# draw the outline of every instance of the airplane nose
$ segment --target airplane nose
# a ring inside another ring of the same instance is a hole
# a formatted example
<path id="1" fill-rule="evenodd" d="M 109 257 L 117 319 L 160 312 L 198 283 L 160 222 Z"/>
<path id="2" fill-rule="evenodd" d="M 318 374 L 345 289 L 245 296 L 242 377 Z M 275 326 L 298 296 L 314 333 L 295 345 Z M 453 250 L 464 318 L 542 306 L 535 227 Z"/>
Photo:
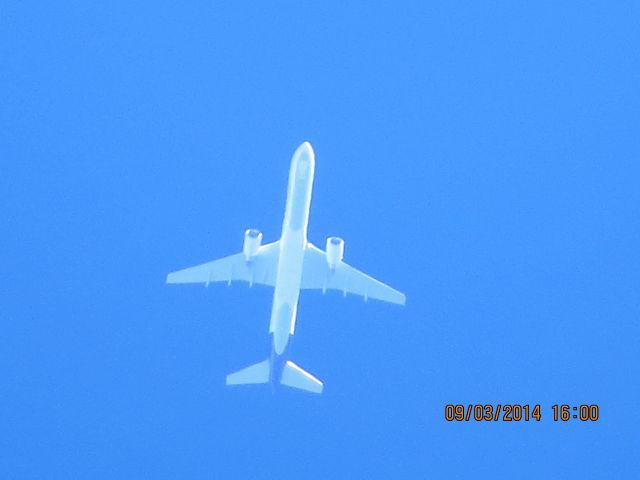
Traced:
<path id="1" fill-rule="evenodd" d="M 307 178 L 309 174 L 309 172 L 313 170 L 315 162 L 313 150 L 309 142 L 303 142 L 296 150 L 293 157 L 293 164 L 297 166 L 295 168 L 296 174 L 296 178 L 300 180 Z"/>
<path id="2" fill-rule="evenodd" d="M 305 141 L 296 149 L 295 155 L 299 160 L 306 161 L 312 160 L 314 156 L 314 153 L 310 143 Z"/>

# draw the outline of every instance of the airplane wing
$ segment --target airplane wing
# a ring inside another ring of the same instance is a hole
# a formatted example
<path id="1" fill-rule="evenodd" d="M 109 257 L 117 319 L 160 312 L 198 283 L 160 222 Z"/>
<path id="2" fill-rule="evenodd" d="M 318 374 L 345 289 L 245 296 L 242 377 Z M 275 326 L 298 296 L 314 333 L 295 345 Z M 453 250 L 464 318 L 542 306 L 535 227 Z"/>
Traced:
<path id="1" fill-rule="evenodd" d="M 392 303 L 404 305 L 406 301 L 405 295 L 400 292 L 365 274 L 343 262 L 339 262 L 334 269 L 330 268 L 326 258 L 326 253 L 310 243 L 305 250 L 301 288 L 306 289 L 328 289 L 341 290 L 343 294 L 350 293 L 363 296 L 365 300 L 372 298 Z"/>
<path id="2" fill-rule="evenodd" d="M 211 282 L 218 282 L 225 281 L 229 283 L 233 281 L 243 281 L 271 286 L 275 286 L 279 253 L 279 242 L 273 242 L 260 247 L 257 253 L 249 263 L 242 252 L 237 254 L 167 274 L 166 283 L 203 283 L 207 285 Z"/>

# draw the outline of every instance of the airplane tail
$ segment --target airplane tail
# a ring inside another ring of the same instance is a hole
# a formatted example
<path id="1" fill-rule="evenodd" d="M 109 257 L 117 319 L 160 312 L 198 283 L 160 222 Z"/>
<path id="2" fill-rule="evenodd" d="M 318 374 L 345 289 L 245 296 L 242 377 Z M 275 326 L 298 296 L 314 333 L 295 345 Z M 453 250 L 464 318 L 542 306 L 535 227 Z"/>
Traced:
<path id="1" fill-rule="evenodd" d="M 284 365 L 281 378 L 280 383 L 287 386 L 315 393 L 322 393 L 323 389 L 323 383 L 309 373 L 299 367 L 291 361 L 287 361 Z M 261 362 L 257 363 L 226 376 L 226 385 L 257 384 L 269 383 L 270 379 L 270 363 L 268 359 Z"/>
<path id="2" fill-rule="evenodd" d="M 268 383 L 270 379 L 270 367 L 268 359 L 261 362 L 257 363 L 226 376 L 226 385 L 257 384 Z"/>
<path id="3" fill-rule="evenodd" d="M 281 379 L 281 383 L 290 387 L 305 390 L 314 393 L 322 393 L 324 384 L 312 375 L 301 368 L 291 361 L 287 361 L 284 366 L 284 367 Z"/>

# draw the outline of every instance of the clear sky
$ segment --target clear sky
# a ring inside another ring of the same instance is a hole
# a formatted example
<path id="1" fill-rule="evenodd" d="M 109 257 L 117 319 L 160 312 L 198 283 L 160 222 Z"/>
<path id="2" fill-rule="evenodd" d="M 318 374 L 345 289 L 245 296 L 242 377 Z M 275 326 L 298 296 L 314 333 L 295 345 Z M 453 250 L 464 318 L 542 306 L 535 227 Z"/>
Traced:
<path id="1" fill-rule="evenodd" d="M 274 478 L 635 478 L 640 470 L 639 358 L 640 118 L 638 2 L 460 2 L 214 2 L 5 2 L 0 6 L 0 325 L 0 479 Z M 319 246 L 329 234 L 346 239 L 345 260 L 408 294 L 405 308 L 333 294 L 302 293 L 292 359 L 326 383 L 323 396 L 266 387 L 225 389 L 224 375 L 267 357 L 271 290 L 260 286 L 166 286 L 167 272 L 240 251 L 245 227 L 260 228 L 267 242 L 280 236 L 290 155 L 306 139 L 316 148 L 316 176 L 308 237 Z M 445 404 L 541 404 L 541 422 L 445 422 Z M 599 404 L 601 420 L 594 423 L 552 421 L 552 404 Z"/>

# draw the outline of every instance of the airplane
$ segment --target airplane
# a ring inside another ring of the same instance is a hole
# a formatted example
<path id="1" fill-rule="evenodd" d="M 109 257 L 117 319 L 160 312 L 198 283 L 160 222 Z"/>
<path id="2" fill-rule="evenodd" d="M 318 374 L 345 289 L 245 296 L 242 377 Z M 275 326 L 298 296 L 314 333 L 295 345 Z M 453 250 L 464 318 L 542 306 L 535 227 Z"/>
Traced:
<path id="1" fill-rule="evenodd" d="M 319 289 L 324 293 L 328 290 L 336 290 L 361 296 L 366 300 L 370 298 L 402 305 L 407 301 L 404 294 L 344 263 L 344 240 L 337 237 L 327 237 L 325 252 L 306 240 L 315 166 L 315 154 L 309 142 L 304 142 L 296 150 L 291 160 L 285 213 L 280 240 L 262 246 L 262 233 L 255 229 L 247 229 L 244 234 L 243 252 L 168 274 L 166 282 L 170 284 L 202 283 L 207 286 L 212 282 L 223 282 L 242 281 L 275 287 L 269 330 L 271 341 L 271 353 L 267 359 L 226 376 L 226 385 L 259 384 L 279 384 L 314 393 L 322 393 L 324 386 L 321 381 L 289 360 L 289 341 L 295 330 L 297 308 L 300 290 Z"/>

